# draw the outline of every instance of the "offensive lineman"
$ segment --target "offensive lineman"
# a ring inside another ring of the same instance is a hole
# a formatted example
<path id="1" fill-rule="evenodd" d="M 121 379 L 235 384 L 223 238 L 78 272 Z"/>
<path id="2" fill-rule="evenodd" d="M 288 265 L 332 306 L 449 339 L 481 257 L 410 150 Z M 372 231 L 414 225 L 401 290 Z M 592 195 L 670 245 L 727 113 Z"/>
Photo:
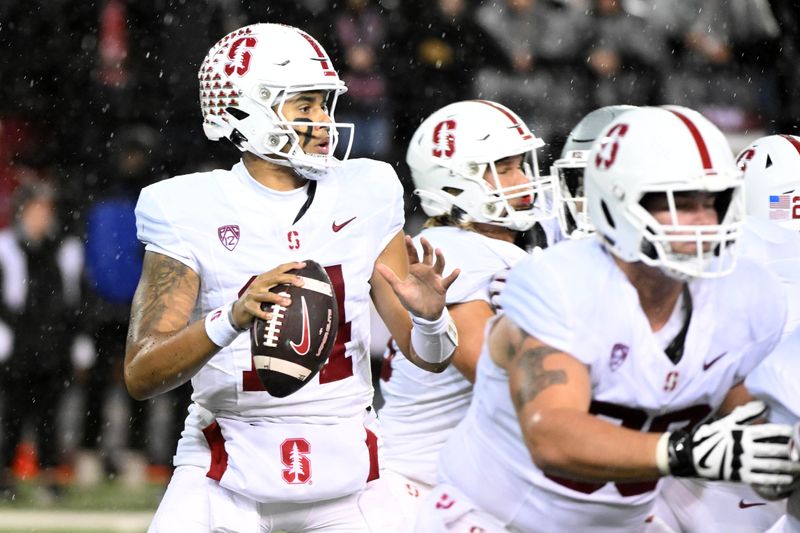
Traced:
<path id="1" fill-rule="evenodd" d="M 539 176 L 535 150 L 544 144 L 513 111 L 500 104 L 483 99 L 452 103 L 435 112 L 422 123 L 412 137 L 406 157 L 422 207 L 429 218 L 424 229 L 416 239 L 424 238 L 442 250 L 451 262 L 461 265 L 461 274 L 447 292 L 447 305 L 458 329 L 459 345 L 451 366 L 440 374 L 426 372 L 413 365 L 393 348 L 387 351 L 381 385 L 385 403 L 379 414 L 385 441 L 383 478 L 392 492 L 389 496 L 403 514 L 402 532 L 413 525 L 417 506 L 435 483 L 439 451 L 452 430 L 465 414 L 472 395 L 472 386 L 486 322 L 496 312 L 490 302 L 489 286 L 494 274 L 508 269 L 526 255 L 526 251 L 515 243 L 520 243 L 522 233 L 532 228 L 536 222 L 554 218 L 542 199 L 553 192 L 551 178 Z"/>
<path id="2" fill-rule="evenodd" d="M 788 304 L 788 316 L 784 331 L 784 338 L 795 332 L 800 324 L 800 200 L 794 201 L 800 188 L 800 138 L 789 135 L 772 135 L 755 140 L 739 154 L 736 161 L 744 172 L 747 216 L 744 233 L 739 243 L 740 254 L 764 266 L 780 281 L 785 300 Z M 656 507 L 656 515 L 677 531 L 697 532 L 706 531 L 711 521 L 721 530 L 732 533 L 761 533 L 776 522 L 786 512 L 786 500 L 770 501 L 746 485 L 690 480 L 666 479 Z M 778 414 L 783 410 L 789 413 L 800 408 L 790 392 L 796 387 L 796 366 L 785 353 L 797 344 L 797 339 L 786 346 L 786 340 L 756 368 L 753 379 L 759 395 L 773 405 L 782 401 L 785 406 L 771 409 L 770 419 L 790 423 L 791 417 Z M 748 391 L 756 393 L 748 384 Z"/>
<path id="3" fill-rule="evenodd" d="M 777 283 L 756 264 L 736 258 L 727 250 L 739 234 L 744 214 L 741 177 L 722 133 L 702 116 L 683 107 L 633 109 L 614 120 L 591 150 L 586 173 L 588 211 L 599 238 L 565 242 L 516 265 L 500 298 L 505 312 L 492 326 L 479 364 L 471 408 L 441 452 L 440 482 L 423 504 L 416 524 L 417 532 L 450 531 L 635 531 L 644 529 L 662 476 L 686 476 L 785 485 L 800 471 L 800 463 L 790 460 L 789 425 L 747 425 L 764 412 L 763 404 L 751 403 L 716 421 L 702 423 L 733 397 L 745 375 L 778 343 L 786 313 Z M 485 471 L 505 481 L 487 488 Z"/>
<path id="4" fill-rule="evenodd" d="M 455 329 L 445 307 L 445 292 L 458 273 L 442 278 L 443 256 L 424 242 L 422 262 L 403 234 L 402 189 L 391 166 L 366 159 L 339 162 L 334 156 L 340 126 L 332 119 L 336 99 L 346 89 L 318 41 L 298 29 L 276 24 L 255 24 L 230 33 L 211 48 L 199 71 L 204 131 L 210 140 L 229 139 L 244 155 L 234 168 L 177 177 L 143 189 L 136 211 L 138 236 L 147 245 L 143 273 L 133 304 L 124 374 L 131 395 L 146 399 L 193 379 L 193 401 L 175 458 L 176 470 L 149 530 L 155 532 L 262 531 L 368 531 L 356 499 L 365 486 L 378 475 L 378 441 L 371 412 L 372 390 L 368 361 L 369 297 L 408 358 L 425 369 L 438 371 L 445 367 L 456 345 Z M 261 302 L 291 304 L 287 298 L 267 291 L 277 284 L 302 285 L 302 280 L 286 271 L 302 266 L 305 257 L 325 265 L 338 297 L 340 324 L 333 353 L 320 373 L 300 391 L 280 400 L 264 391 L 253 367 L 248 335 L 242 334 L 256 317 L 268 319 Z"/>

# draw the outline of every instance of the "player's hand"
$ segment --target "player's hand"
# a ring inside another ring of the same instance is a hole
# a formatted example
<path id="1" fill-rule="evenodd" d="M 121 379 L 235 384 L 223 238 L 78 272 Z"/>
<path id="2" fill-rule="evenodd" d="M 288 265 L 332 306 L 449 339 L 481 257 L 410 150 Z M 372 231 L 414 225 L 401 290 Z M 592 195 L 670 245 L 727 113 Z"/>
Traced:
<path id="1" fill-rule="evenodd" d="M 400 280 L 390 268 L 382 264 L 378 264 L 376 268 L 390 285 L 404 307 L 414 315 L 427 320 L 434 320 L 440 317 L 445 305 L 445 299 L 446 291 L 459 275 L 460 269 L 455 269 L 448 276 L 443 277 L 445 259 L 440 249 L 434 249 L 423 236 L 420 240 L 423 252 L 421 260 L 410 236 L 405 236 L 405 242 L 409 257 L 409 272 L 405 279 Z"/>
<path id="2" fill-rule="evenodd" d="M 495 313 L 497 313 L 502 310 L 499 297 L 506 284 L 509 269 L 507 268 L 496 272 L 491 279 L 489 286 L 490 305 Z"/>
<path id="3" fill-rule="evenodd" d="M 786 498 L 795 491 L 800 489 L 800 475 L 796 475 L 793 482 L 788 485 L 769 485 L 755 484 L 751 486 L 759 495 L 768 500 L 772 501 Z M 791 446 L 790 455 L 791 459 L 795 461 L 800 461 L 800 421 L 793 426 L 793 433 L 790 445 Z"/>
<path id="4" fill-rule="evenodd" d="M 737 408 L 729 415 L 713 422 L 697 426 L 693 431 L 676 431 L 669 435 L 668 444 L 670 473 L 674 476 L 697 477 L 716 480 L 735 481 L 757 484 L 782 486 L 791 484 L 800 472 L 800 467 L 792 440 L 792 426 L 780 424 L 749 424 L 765 415 L 767 409 L 763 402 L 755 401 Z"/>
<path id="5" fill-rule="evenodd" d="M 251 325 L 255 316 L 265 320 L 271 319 L 269 312 L 262 310 L 261 305 L 265 303 L 271 304 L 276 303 L 287 308 L 291 303 L 291 299 L 283 295 L 272 292 L 269 290 L 279 284 L 295 285 L 299 287 L 303 285 L 303 281 L 298 275 L 286 273 L 290 270 L 306 267 L 304 262 L 292 262 L 280 265 L 267 272 L 260 274 L 252 281 L 234 304 L 231 313 L 233 324 L 236 328 L 245 329 Z"/>

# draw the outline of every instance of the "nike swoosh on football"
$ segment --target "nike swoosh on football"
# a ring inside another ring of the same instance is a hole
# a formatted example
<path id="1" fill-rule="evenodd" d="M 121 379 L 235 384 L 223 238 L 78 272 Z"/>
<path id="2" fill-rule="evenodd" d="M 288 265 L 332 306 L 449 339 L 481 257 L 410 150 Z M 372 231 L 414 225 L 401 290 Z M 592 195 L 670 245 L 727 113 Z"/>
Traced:
<path id="1" fill-rule="evenodd" d="M 746 502 L 742 499 L 739 503 L 738 505 L 740 509 L 745 509 L 758 506 L 763 506 L 767 504 L 764 502 Z"/>
<path id="2" fill-rule="evenodd" d="M 297 344 L 290 340 L 290 346 L 298 355 L 303 356 L 309 351 L 310 345 L 309 317 L 306 302 L 304 296 L 301 297 L 303 318 L 303 326 L 301 342 Z"/>
<path id="3" fill-rule="evenodd" d="M 332 228 L 333 232 L 338 232 L 348 224 L 357 218 L 356 216 L 355 216 L 350 219 L 346 221 L 341 224 L 336 224 L 335 220 L 332 223 Z"/>
<path id="4" fill-rule="evenodd" d="M 703 366 L 703 371 L 707 370 L 723 357 L 727 354 L 727 351 L 719 355 L 713 359 L 707 362 L 704 361 Z"/>

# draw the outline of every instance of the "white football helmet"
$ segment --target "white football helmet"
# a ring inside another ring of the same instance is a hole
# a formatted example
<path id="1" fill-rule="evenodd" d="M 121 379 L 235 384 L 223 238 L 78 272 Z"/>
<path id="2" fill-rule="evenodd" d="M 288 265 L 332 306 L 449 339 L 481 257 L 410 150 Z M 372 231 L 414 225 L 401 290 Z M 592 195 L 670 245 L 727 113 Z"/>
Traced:
<path id="1" fill-rule="evenodd" d="M 453 215 L 458 221 L 486 223 L 504 227 L 517 231 L 527 231 L 539 220 L 553 218 L 552 206 L 553 184 L 552 178 L 540 176 L 535 150 L 544 145 L 544 141 L 534 135 L 520 117 L 503 105 L 485 100 L 471 100 L 450 104 L 433 113 L 421 124 L 412 137 L 406 157 L 423 210 L 428 216 Z M 530 182 L 502 188 L 495 164 L 497 160 L 516 155 L 525 155 L 524 171 Z M 509 200 L 529 197 L 533 203 L 530 209 L 514 209 Z M 492 177 L 491 184 L 483 178 L 488 167 Z"/>
<path id="2" fill-rule="evenodd" d="M 637 107 L 629 105 L 612 105 L 597 109 L 587 114 L 570 132 L 562 149 L 561 157 L 554 162 L 551 173 L 557 180 L 557 197 L 555 207 L 557 218 L 562 234 L 568 238 L 581 238 L 593 233 L 595 229 L 589 220 L 585 208 L 584 170 L 592 144 L 608 124 L 623 113 Z"/>
<path id="3" fill-rule="evenodd" d="M 242 151 L 250 152 L 273 163 L 294 168 L 301 175 L 309 179 L 319 179 L 327 174 L 327 169 L 339 163 L 334 154 L 339 137 L 338 128 L 350 128 L 349 143 L 342 159 L 348 158 L 352 142 L 353 124 L 336 123 L 334 117 L 336 99 L 348 89 L 335 71 L 327 53 L 313 37 L 294 27 L 278 24 L 254 24 L 239 29 L 225 36 L 210 49 L 199 70 L 200 98 L 204 132 L 210 140 L 228 139 Z M 285 102 L 295 94 L 308 91 L 322 91 L 327 95 L 329 122 L 288 121 L 282 112 Z M 329 149 L 327 154 L 310 154 L 303 151 L 297 128 L 326 127 L 329 137 Z"/>
<path id="4" fill-rule="evenodd" d="M 735 251 L 731 246 L 740 234 L 744 217 L 743 179 L 726 139 L 720 130 L 696 111 L 676 106 L 667 106 L 659 108 L 640 108 L 628 111 L 614 120 L 603 132 L 591 149 L 585 173 L 588 214 L 605 245 L 611 252 L 626 262 L 640 262 L 658 267 L 670 276 L 680 279 L 699 277 L 716 277 L 729 273 L 735 266 Z M 717 193 L 715 203 L 719 223 L 714 225 L 679 225 L 675 201 L 675 194 L 693 191 Z M 665 193 L 672 220 L 672 224 L 661 224 L 639 203 L 647 193 Z M 695 243 L 697 251 L 690 255 L 677 253 L 672 250 L 672 243 Z"/>
<path id="5" fill-rule="evenodd" d="M 757 139 L 741 152 L 737 158 L 737 162 L 744 173 L 746 189 L 746 208 L 748 214 L 766 220 L 771 220 L 786 228 L 800 232 L 800 137 L 789 135 L 772 135 Z"/>

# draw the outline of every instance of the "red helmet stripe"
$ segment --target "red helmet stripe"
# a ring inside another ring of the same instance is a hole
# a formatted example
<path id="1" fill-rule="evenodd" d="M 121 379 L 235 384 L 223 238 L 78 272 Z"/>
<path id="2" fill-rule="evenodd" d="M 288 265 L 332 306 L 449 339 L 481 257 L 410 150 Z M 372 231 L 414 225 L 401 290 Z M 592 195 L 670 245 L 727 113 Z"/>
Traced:
<path id="1" fill-rule="evenodd" d="M 686 126 L 689 130 L 697 146 L 703 166 L 704 170 L 712 170 L 713 168 L 709 152 L 705 142 L 697 126 L 685 115 L 675 110 L 666 108 L 666 110 L 677 116 Z"/>
<path id="2" fill-rule="evenodd" d="M 790 135 L 782 134 L 779 135 L 782 137 L 792 144 L 793 146 L 798 152 L 800 155 L 800 142 L 794 137 Z"/>
<path id="3" fill-rule="evenodd" d="M 325 53 L 317 41 L 309 35 L 302 31 L 297 30 L 301 36 L 307 40 L 317 54 L 317 58 L 321 59 L 320 63 L 323 70 L 325 76 L 336 76 L 336 74 L 331 68 L 327 57 Z"/>
<path id="4" fill-rule="evenodd" d="M 484 100 L 473 100 L 476 102 L 484 104 L 489 106 L 499 111 L 505 115 L 513 124 L 516 128 L 518 132 L 523 138 L 523 140 L 527 140 L 533 137 L 531 133 L 525 133 L 517 118 L 512 115 L 507 109 L 496 104 L 492 102 Z"/>

